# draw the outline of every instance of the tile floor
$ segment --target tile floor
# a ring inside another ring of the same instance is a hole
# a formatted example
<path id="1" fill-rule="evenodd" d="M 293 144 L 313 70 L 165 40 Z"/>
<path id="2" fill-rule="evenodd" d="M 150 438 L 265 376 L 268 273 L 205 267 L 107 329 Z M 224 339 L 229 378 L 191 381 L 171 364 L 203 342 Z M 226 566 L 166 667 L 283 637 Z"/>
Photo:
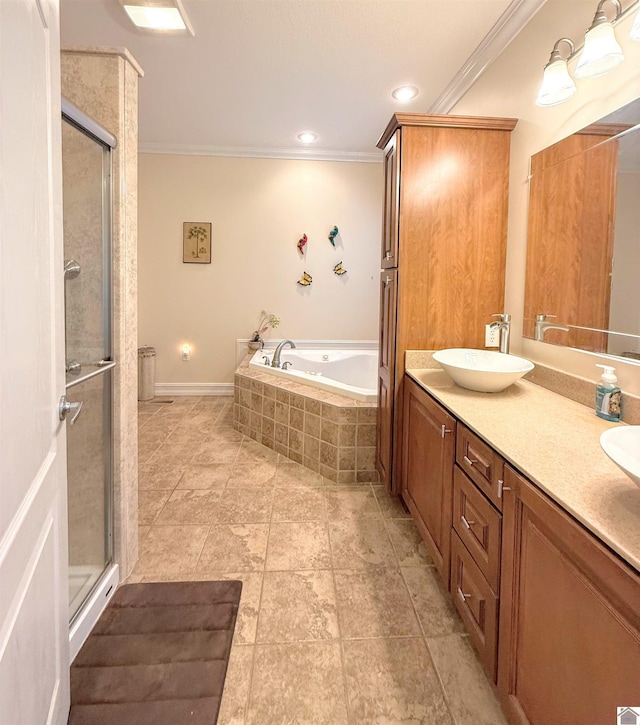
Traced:
<path id="1" fill-rule="evenodd" d="M 218 725 L 364 724 L 501 725 L 505 723 L 496 700 L 421 543 L 415 526 L 398 502 L 389 498 L 382 486 L 367 484 L 337 485 L 233 430 L 231 397 L 183 397 L 170 404 L 140 403 L 140 558 L 129 581 L 242 579 L 243 592 Z"/>

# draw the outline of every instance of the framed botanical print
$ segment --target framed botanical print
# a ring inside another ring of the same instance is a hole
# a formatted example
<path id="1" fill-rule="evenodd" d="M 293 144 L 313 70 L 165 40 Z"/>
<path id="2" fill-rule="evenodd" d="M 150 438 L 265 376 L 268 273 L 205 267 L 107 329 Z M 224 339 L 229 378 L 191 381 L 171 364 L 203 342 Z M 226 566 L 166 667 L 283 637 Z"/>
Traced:
<path id="1" fill-rule="evenodd" d="M 211 238 L 212 224 L 205 222 L 183 222 L 183 262 L 188 263 L 211 264 Z"/>

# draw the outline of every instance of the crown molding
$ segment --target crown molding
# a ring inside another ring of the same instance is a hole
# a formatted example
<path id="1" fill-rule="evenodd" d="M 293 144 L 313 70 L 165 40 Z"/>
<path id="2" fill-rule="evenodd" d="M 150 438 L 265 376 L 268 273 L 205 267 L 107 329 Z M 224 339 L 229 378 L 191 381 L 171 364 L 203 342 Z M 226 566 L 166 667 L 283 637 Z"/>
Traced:
<path id="1" fill-rule="evenodd" d="M 155 143 L 140 143 L 138 149 L 140 153 L 151 154 L 161 154 L 207 156 L 249 158 L 283 159 L 290 160 L 310 160 L 370 163 L 382 163 L 383 157 L 382 152 L 355 152 L 335 150 L 317 150 L 290 148 L 234 147 L 220 146 L 203 146 Z"/>
<path id="2" fill-rule="evenodd" d="M 497 58 L 524 27 L 543 6 L 547 0 L 513 0 L 469 58 L 429 109 L 428 114 L 447 114 L 464 95 L 492 62 Z"/>

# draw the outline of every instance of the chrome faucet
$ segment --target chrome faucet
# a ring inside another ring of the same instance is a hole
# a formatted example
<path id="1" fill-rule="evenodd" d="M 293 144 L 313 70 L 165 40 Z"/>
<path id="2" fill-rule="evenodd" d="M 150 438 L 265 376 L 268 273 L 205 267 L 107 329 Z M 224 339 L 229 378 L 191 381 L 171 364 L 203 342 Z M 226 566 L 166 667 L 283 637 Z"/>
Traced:
<path id="1" fill-rule="evenodd" d="M 275 368 L 280 368 L 281 364 L 280 359 L 282 350 L 285 345 L 289 345 L 293 349 L 297 348 L 296 347 L 295 343 L 288 339 L 280 342 L 276 348 L 272 359 L 271 366 Z"/>
<path id="2" fill-rule="evenodd" d="M 555 315 L 543 314 L 536 315 L 535 328 L 535 341 L 544 341 L 544 337 L 547 330 L 556 329 L 568 332 L 569 328 L 565 326 L 557 325 L 546 321 L 550 318 L 555 318 Z"/>
<path id="3" fill-rule="evenodd" d="M 498 329 L 499 333 L 499 351 L 502 353 L 508 354 L 510 345 L 510 331 L 511 315 L 507 313 L 497 313 L 490 316 L 500 318 L 500 319 L 489 324 L 492 329 Z"/>

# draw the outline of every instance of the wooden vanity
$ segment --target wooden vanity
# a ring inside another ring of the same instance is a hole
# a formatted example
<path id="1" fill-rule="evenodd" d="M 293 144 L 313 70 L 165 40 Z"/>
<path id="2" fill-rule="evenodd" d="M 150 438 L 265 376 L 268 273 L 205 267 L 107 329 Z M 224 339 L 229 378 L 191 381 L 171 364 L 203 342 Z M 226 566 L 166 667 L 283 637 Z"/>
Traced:
<path id="1" fill-rule="evenodd" d="M 616 722 L 616 708 L 640 703 L 640 489 L 624 476 L 599 448 L 598 437 L 610 425 L 598 419 L 589 409 L 524 380 L 497 394 L 476 393 L 457 387 L 442 370 L 408 370 L 404 387 L 403 457 L 401 495 L 419 528 L 429 553 L 458 610 L 488 676 L 495 685 L 508 722 L 520 725 L 565 725 L 572 722 L 605 725 Z"/>

